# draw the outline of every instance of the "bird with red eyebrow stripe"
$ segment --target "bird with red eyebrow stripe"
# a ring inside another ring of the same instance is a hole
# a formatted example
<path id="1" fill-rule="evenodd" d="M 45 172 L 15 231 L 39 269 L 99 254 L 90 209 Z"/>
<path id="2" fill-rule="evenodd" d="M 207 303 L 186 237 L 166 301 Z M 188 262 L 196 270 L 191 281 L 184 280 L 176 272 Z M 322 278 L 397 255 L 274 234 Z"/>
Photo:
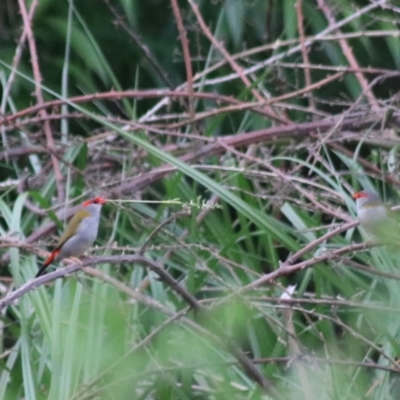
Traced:
<path id="1" fill-rule="evenodd" d="M 369 235 L 383 244 L 396 244 L 400 247 L 400 226 L 396 218 L 396 214 L 385 204 L 382 202 L 377 194 L 368 190 L 364 190 L 354 194 L 352 197 L 356 200 L 357 213 L 360 224 Z"/>
<path id="2" fill-rule="evenodd" d="M 56 246 L 36 275 L 38 277 L 43 274 L 43 273 L 48 266 L 55 261 L 70 257 L 79 257 L 85 253 L 92 245 L 97 237 L 101 210 L 103 204 L 106 203 L 106 199 L 100 197 L 96 197 L 92 199 L 84 202 L 81 209 L 77 211 L 68 224 L 64 233 L 60 238 Z"/>

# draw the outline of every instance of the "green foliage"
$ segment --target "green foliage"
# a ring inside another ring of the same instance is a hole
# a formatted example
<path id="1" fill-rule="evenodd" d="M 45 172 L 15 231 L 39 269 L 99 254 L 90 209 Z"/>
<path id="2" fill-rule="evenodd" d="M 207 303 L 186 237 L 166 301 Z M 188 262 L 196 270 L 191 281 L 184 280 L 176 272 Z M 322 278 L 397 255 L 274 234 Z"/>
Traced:
<path id="1" fill-rule="evenodd" d="M 398 249 L 372 248 L 356 244 L 365 239 L 354 226 L 355 208 L 350 194 L 360 188 L 375 189 L 387 198 L 398 201 L 398 97 L 398 53 L 397 8 L 363 1 L 320 2 L 301 0 L 301 16 L 294 1 L 228 0 L 222 1 L 41 1 L 30 24 L 37 51 L 37 59 L 29 42 L 16 47 L 24 27 L 22 3 L 6 0 L 7 6 L 0 9 L 0 84 L 2 89 L 0 171 L 0 261 L 2 267 L 0 345 L 0 399 L 147 399 L 397 399 L 399 387 Z M 71 205 L 96 194 L 111 200 L 103 208 L 99 235 L 93 252 L 100 256 L 119 256 L 118 262 L 100 260 L 95 269 L 88 268 L 36 288 L 31 280 L 68 219 Z M 182 37 L 172 8 L 178 7 L 184 29 Z M 138 254 L 150 262 L 128 262 L 127 255 Z M 210 32 L 205 31 L 196 15 L 195 3 Z M 46 107 L 38 108 L 37 90 L 42 92 Z M 150 268 L 155 263 L 170 279 Z M 185 59 L 182 44 L 187 46 L 191 60 Z M 306 37 L 299 35 L 299 17 Z M 24 285 L 30 286 L 25 294 L 17 294 Z"/>

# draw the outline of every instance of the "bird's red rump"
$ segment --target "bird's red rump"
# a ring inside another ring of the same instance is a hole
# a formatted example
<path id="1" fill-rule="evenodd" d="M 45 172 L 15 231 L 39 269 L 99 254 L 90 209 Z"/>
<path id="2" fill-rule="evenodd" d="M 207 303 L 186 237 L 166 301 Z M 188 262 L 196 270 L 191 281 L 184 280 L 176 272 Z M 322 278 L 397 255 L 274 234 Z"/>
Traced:
<path id="1" fill-rule="evenodd" d="M 45 267 L 46 267 L 51 264 L 58 255 L 60 253 L 60 249 L 55 249 L 45 261 L 43 265 Z"/>
<path id="2" fill-rule="evenodd" d="M 368 198 L 368 194 L 364 192 L 356 192 L 358 193 L 354 193 L 352 197 L 354 198 L 352 199 L 367 198 Z"/>

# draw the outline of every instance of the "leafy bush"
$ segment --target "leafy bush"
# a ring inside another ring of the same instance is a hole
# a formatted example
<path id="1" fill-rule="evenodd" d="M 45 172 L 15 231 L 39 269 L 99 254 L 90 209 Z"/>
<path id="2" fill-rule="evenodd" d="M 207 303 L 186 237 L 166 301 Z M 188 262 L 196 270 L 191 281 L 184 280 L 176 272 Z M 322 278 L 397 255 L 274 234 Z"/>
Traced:
<path id="1" fill-rule="evenodd" d="M 0 174 L 2 300 L 0 399 L 255 399 L 259 398 L 322 399 L 399 398 L 398 258 L 395 252 L 368 245 L 356 227 L 352 192 L 361 188 L 373 188 L 395 203 L 399 184 L 397 150 L 399 66 L 397 8 L 382 2 L 305 0 L 272 2 L 258 1 L 108 1 L 63 2 L 48 0 L 28 6 L 22 1 L 6 1 L 1 10 L 0 80 L 2 88 Z M 32 279 L 77 204 L 94 195 L 103 195 L 110 200 L 103 208 L 97 245 L 90 257 Z"/>

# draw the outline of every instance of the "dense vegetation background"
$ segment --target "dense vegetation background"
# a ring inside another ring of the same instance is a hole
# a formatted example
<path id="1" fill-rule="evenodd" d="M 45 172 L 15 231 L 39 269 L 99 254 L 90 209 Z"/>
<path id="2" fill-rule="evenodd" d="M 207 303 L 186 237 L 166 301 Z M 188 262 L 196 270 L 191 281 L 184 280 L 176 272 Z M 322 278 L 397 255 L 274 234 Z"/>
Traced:
<path id="1" fill-rule="evenodd" d="M 400 60 L 399 25 L 400 9 L 389 1 L 271 0 L 87 0 L 83 1 L 29 0 L 4 0 L 0 2 L 0 81 L 1 93 L 0 208 L 1 252 L 0 399 L 345 399 L 399 399 L 400 386 L 399 262 L 396 254 L 366 245 L 356 226 L 352 192 L 361 188 L 373 189 L 396 204 L 400 182 L 398 173 Z M 96 194 L 111 200 L 103 208 L 98 241 L 82 272 L 75 263 L 33 281 L 34 275 L 78 204 Z"/>

